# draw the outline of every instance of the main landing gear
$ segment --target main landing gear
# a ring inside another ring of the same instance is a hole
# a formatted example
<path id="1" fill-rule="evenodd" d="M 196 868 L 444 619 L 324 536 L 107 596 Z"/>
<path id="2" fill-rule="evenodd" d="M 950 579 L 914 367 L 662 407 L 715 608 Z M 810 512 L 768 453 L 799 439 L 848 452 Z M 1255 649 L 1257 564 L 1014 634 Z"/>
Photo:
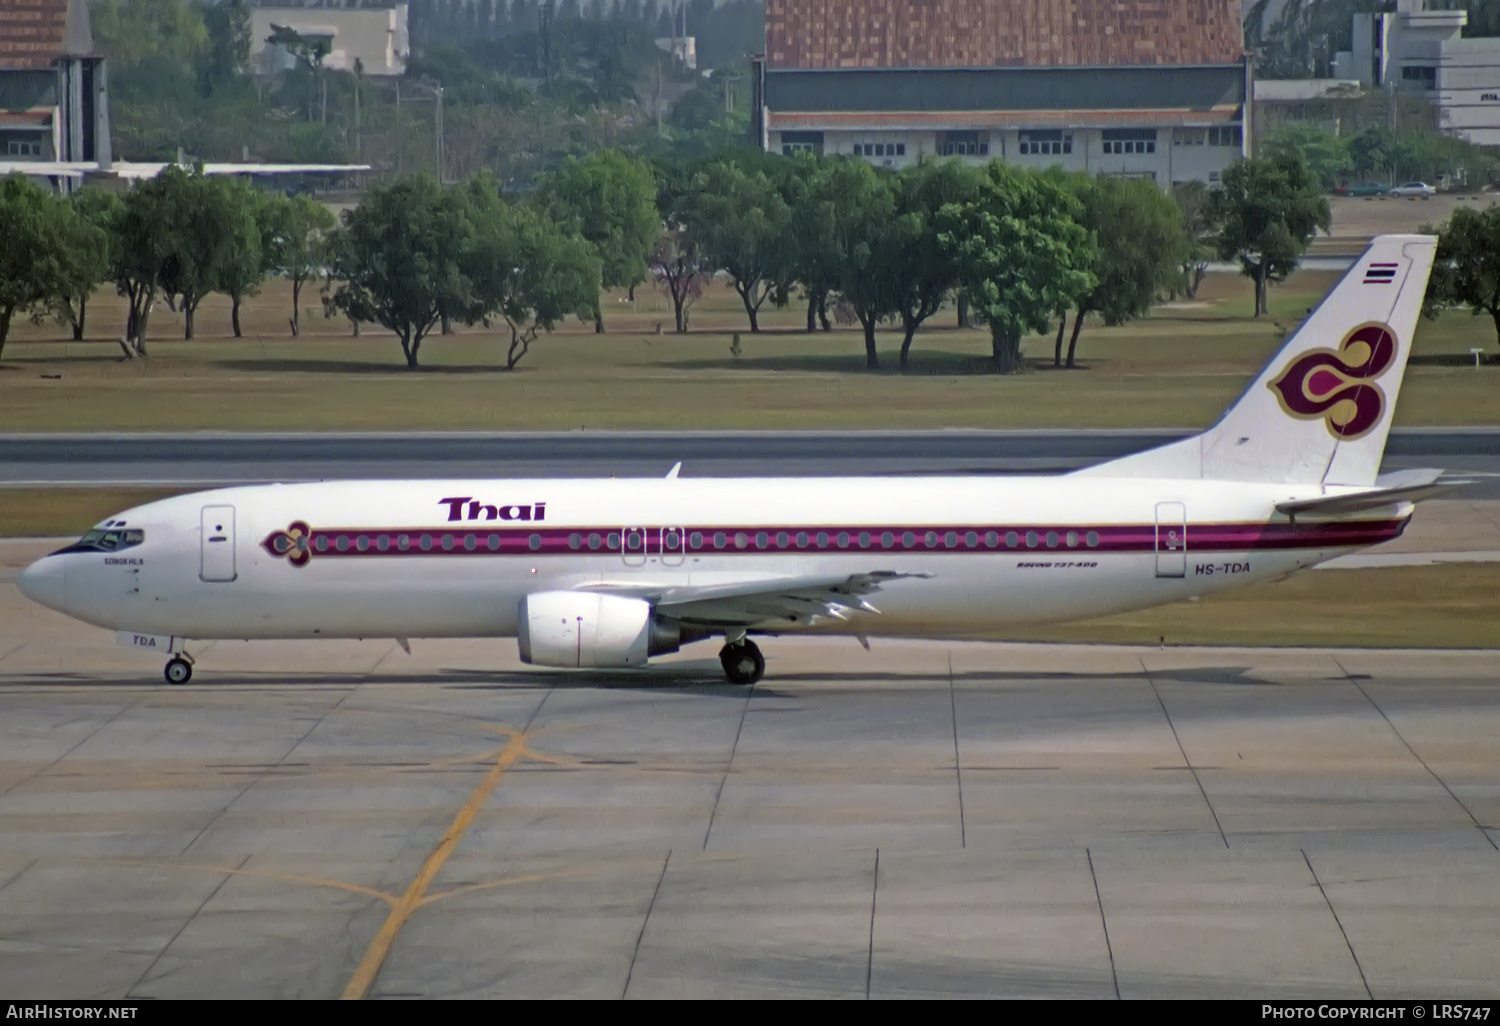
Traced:
<path id="1" fill-rule="evenodd" d="M 739 685 L 754 685 L 763 677 L 765 669 L 765 660 L 759 648 L 747 638 L 725 644 L 720 654 L 721 663 L 726 676 L 731 683 Z"/>
<path id="2" fill-rule="evenodd" d="M 190 681 L 193 672 L 191 663 L 183 654 L 174 657 L 166 664 L 164 675 L 167 682 L 172 685 L 182 685 Z"/>

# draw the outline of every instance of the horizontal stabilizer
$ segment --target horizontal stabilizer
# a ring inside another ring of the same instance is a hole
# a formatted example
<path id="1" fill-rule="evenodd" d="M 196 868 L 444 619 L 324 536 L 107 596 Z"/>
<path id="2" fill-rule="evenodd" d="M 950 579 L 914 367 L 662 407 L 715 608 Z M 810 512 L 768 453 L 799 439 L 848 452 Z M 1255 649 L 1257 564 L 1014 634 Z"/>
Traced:
<path id="1" fill-rule="evenodd" d="M 1438 483 L 1443 471 L 1418 469 L 1397 472 L 1381 476 L 1375 483 L 1377 487 L 1369 491 L 1279 503 L 1276 508 L 1280 512 L 1294 517 L 1301 514 L 1317 514 L 1336 515 L 1357 513 L 1405 502 L 1417 502 L 1451 493 L 1473 482 L 1465 480 L 1454 480 Z"/>

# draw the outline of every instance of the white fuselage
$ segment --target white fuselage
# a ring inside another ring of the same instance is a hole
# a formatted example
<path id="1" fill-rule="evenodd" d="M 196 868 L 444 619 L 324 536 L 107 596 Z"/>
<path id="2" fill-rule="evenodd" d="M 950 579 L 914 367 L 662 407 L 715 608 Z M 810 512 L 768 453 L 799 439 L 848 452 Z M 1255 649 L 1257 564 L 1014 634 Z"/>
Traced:
<path id="1" fill-rule="evenodd" d="M 635 592 L 817 574 L 893 572 L 931 576 L 890 581 L 870 601 L 877 609 L 808 628 L 861 635 L 966 636 L 1009 624 L 1068 621 L 1176 601 L 1288 573 L 1400 535 L 1410 515 L 1409 505 L 1356 517 L 1289 520 L 1275 511 L 1277 502 L 1323 495 L 1322 486 L 1062 476 L 1053 478 L 987 477 L 767 479 L 655 479 L 354 482 L 243 487 L 183 496 L 136 508 L 105 523 L 144 532 L 139 545 L 116 552 L 64 552 L 27 570 L 27 592 L 83 621 L 107 628 L 192 639 L 515 637 L 519 602 L 527 593 L 618 586 Z"/>

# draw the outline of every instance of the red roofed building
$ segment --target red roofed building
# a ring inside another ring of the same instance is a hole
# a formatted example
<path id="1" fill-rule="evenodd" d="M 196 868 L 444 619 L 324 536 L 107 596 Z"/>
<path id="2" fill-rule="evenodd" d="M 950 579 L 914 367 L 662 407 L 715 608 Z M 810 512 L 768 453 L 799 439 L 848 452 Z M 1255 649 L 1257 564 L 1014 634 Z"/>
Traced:
<path id="1" fill-rule="evenodd" d="M 766 150 L 855 154 L 883 166 L 899 167 L 927 154 L 1045 166 L 1055 164 L 1082 171 L 1151 177 L 1164 187 L 1186 180 L 1214 181 L 1229 163 L 1247 152 L 1251 71 L 1243 46 L 1240 0 L 766 0 L 766 51 L 755 72 L 755 128 Z"/>
<path id="2" fill-rule="evenodd" d="M 0 161 L 77 162 L 94 160 L 107 167 L 110 162 L 107 80 L 104 60 L 94 49 L 86 0 L 0 0 Z"/>

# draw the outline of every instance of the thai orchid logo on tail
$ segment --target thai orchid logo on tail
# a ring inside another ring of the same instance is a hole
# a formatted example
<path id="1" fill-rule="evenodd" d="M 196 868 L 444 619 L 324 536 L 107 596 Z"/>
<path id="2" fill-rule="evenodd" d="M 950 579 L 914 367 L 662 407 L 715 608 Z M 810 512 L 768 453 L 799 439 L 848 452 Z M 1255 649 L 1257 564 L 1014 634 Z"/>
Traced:
<path id="1" fill-rule="evenodd" d="M 1372 322 L 1358 326 L 1347 335 L 1338 350 L 1316 349 L 1300 354 L 1270 385 L 1285 412 L 1300 419 L 1323 419 L 1330 433 L 1340 441 L 1361 438 L 1380 422 L 1386 401 L 1385 393 L 1373 382 L 1393 364 L 1399 344 L 1391 327 Z"/>

